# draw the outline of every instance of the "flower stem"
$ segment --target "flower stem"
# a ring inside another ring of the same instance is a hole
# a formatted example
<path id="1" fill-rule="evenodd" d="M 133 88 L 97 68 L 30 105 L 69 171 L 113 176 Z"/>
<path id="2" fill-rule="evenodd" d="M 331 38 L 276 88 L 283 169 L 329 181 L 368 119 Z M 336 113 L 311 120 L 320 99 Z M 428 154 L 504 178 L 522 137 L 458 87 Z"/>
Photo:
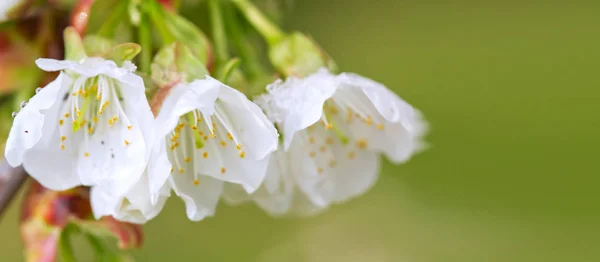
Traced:
<path id="1" fill-rule="evenodd" d="M 122 24 L 123 15 L 126 14 L 127 9 L 128 1 L 119 1 L 119 2 L 108 18 L 99 29 L 97 34 L 105 37 L 112 38 L 116 29 L 121 22 Z"/>
<path id="2" fill-rule="evenodd" d="M 273 23 L 253 4 L 247 0 L 232 0 L 232 1 L 244 15 L 247 19 L 261 35 L 265 38 L 269 45 L 273 45 L 277 43 L 285 37 L 285 33 L 277 26 Z"/>
<path id="3" fill-rule="evenodd" d="M 208 0 L 208 4 L 210 15 L 210 20 L 212 28 L 212 32 L 214 45 L 215 60 L 217 67 L 222 66 L 224 62 L 228 61 L 228 51 L 227 42 L 223 20 L 221 12 L 221 5 L 220 0 Z"/>
<path id="4" fill-rule="evenodd" d="M 175 38 L 172 34 L 167 28 L 165 24 L 166 20 L 162 6 L 154 0 L 147 0 L 145 7 L 147 13 L 152 21 L 155 28 L 161 36 L 163 41 L 163 45 L 167 45 L 175 42 Z"/>
<path id="5" fill-rule="evenodd" d="M 229 36 L 237 54 L 241 60 L 241 62 L 250 79 L 253 80 L 264 73 L 263 69 L 259 61 L 259 57 L 257 56 L 255 51 L 252 47 L 252 45 L 244 36 L 244 34 L 240 26 L 241 21 L 239 19 L 236 14 L 235 9 L 230 6 L 225 13 L 225 20 L 228 21 L 227 26 L 228 36 Z"/>
<path id="6" fill-rule="evenodd" d="M 9 205 L 11 201 L 16 195 L 21 187 L 25 182 L 28 176 L 22 167 L 14 168 L 10 167 L 6 161 L 3 161 L 0 165 L 0 220 L 2 215 L 6 209 Z M 6 178 L 6 181 L 2 181 L 2 180 Z"/>
<path id="7" fill-rule="evenodd" d="M 141 14 L 140 25 L 138 33 L 139 42 L 142 48 L 140 58 L 140 65 L 141 71 L 145 73 L 150 74 L 150 70 L 152 59 L 152 51 L 151 26 L 148 15 L 145 12 Z"/>

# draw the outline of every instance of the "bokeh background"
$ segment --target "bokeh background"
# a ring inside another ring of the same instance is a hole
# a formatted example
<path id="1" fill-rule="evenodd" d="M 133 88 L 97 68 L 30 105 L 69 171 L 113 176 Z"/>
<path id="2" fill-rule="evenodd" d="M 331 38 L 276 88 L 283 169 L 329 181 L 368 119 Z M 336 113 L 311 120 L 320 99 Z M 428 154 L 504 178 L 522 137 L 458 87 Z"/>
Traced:
<path id="1" fill-rule="evenodd" d="M 189 222 L 185 217 L 182 201 L 174 198 L 160 216 L 146 226 L 146 243 L 142 250 L 133 252 L 138 261 L 299 261 L 331 262 L 370 261 L 425 262 L 434 261 L 600 261 L 600 231 L 598 191 L 600 169 L 598 165 L 600 106 L 600 2 L 515 0 L 501 1 L 431 0 L 298 0 L 287 10 L 285 26 L 311 34 L 337 62 L 344 71 L 358 72 L 384 83 L 422 111 L 431 123 L 430 149 L 400 167 L 385 163 L 380 180 L 372 190 L 363 196 L 313 218 L 301 219 L 272 219 L 251 204 L 233 208 L 221 203 L 215 217 L 196 223 Z M 0 223 L 0 261 L 20 261 L 22 245 L 18 237 L 17 204 Z"/>

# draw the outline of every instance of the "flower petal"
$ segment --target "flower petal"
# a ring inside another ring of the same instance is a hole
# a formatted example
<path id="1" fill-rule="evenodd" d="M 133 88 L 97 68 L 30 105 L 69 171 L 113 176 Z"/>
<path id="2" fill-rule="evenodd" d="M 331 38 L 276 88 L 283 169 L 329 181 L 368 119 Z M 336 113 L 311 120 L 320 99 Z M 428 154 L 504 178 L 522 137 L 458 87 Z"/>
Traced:
<path id="1" fill-rule="evenodd" d="M 320 70 L 319 72 L 303 79 L 290 78 L 284 82 L 276 82 L 268 87 L 269 95 L 263 97 L 271 102 L 267 109 L 279 111 L 278 115 L 282 115 L 281 121 L 284 137 L 284 147 L 286 151 L 291 144 L 295 133 L 308 127 L 320 120 L 323 114 L 323 106 L 326 100 L 332 97 L 337 88 L 337 83 L 334 76 L 325 70 Z"/>
<path id="2" fill-rule="evenodd" d="M 376 153 L 346 145 L 337 140 L 332 134 L 327 133 L 324 128 L 319 126 L 310 128 L 296 139 L 290 148 L 291 168 L 295 180 L 299 187 L 317 207 L 324 207 L 334 202 L 342 202 L 365 192 L 375 182 L 379 172 L 379 160 Z"/>
<path id="3" fill-rule="evenodd" d="M 231 123 L 230 132 L 235 132 L 236 137 L 246 149 L 246 153 L 254 159 L 259 160 L 263 159 L 272 152 L 276 150 L 278 145 L 278 135 L 277 131 L 273 125 L 258 106 L 252 102 L 241 92 L 225 85 L 222 85 L 217 102 L 223 114 L 227 115 Z"/>
<path id="4" fill-rule="evenodd" d="M 200 221 L 206 217 L 214 215 L 216 207 L 220 197 L 223 187 L 223 182 L 219 180 L 206 176 L 200 176 L 198 179 L 198 184 L 194 184 L 194 175 L 186 172 L 185 174 L 178 174 L 176 173 L 171 176 L 171 181 L 173 189 L 178 196 L 182 198 L 186 206 L 186 212 L 189 219 L 195 221 Z"/>
<path id="5" fill-rule="evenodd" d="M 355 138 L 368 140 L 369 148 L 384 152 L 392 161 L 399 163 L 407 160 L 415 153 L 423 149 L 425 144 L 421 141 L 427 129 L 427 124 L 422 118 L 420 112 L 413 108 L 384 86 L 369 79 L 352 74 L 343 74 L 339 76 L 341 85 L 334 97 L 335 102 L 342 105 L 342 110 L 352 109 L 349 114 L 359 114 L 359 119 L 349 120 L 336 119 L 345 131 Z"/>
<path id="6" fill-rule="evenodd" d="M 16 116 L 7 141 L 5 149 L 5 154 L 8 163 L 12 166 L 18 166 L 23 162 L 23 158 L 26 151 L 36 145 L 43 136 L 42 128 L 45 123 L 45 111 L 51 108 L 57 101 L 61 101 L 60 96 L 61 91 L 69 84 L 70 80 L 66 75 L 60 74 L 57 79 L 50 83 L 31 99 L 23 109 Z M 53 121 L 52 115 L 48 121 Z M 58 110 L 48 110 L 54 112 Z M 55 108 L 59 106 L 57 104 Z"/>
<path id="7" fill-rule="evenodd" d="M 163 103 L 162 107 L 156 119 L 156 121 L 161 127 L 159 134 L 166 135 L 174 129 L 178 122 L 180 117 L 198 108 L 201 108 L 211 114 L 214 112 L 214 103 L 219 93 L 220 83 L 207 79 L 205 80 L 197 80 L 189 84 L 181 84 L 173 88 Z"/>

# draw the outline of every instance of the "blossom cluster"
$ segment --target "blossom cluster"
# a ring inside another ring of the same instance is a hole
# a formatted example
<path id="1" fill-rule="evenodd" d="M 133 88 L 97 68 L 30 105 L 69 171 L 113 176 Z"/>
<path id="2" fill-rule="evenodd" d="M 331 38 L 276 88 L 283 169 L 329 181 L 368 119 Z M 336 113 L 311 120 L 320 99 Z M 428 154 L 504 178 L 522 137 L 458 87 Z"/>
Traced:
<path id="1" fill-rule="evenodd" d="M 232 203 L 252 200 L 272 215 L 296 214 L 305 215 L 322 210 L 333 203 L 340 203 L 363 193 L 375 183 L 380 167 L 379 154 L 383 153 L 396 163 L 403 162 L 423 147 L 421 139 L 426 127 L 420 113 L 384 86 L 372 80 L 353 74 L 334 75 L 324 69 L 302 79 L 291 78 L 268 85 L 268 93 L 258 96 L 254 104 L 242 93 L 209 76 L 189 83 L 180 83 L 171 89 L 155 118 L 145 95 L 143 79 L 135 73 L 135 66 L 127 61 L 121 68 L 112 61 L 99 58 L 87 58 L 83 62 L 37 59 L 38 66 L 45 71 L 60 71 L 59 76 L 29 100 L 16 115 L 5 150 L 6 159 L 13 166 L 23 165 L 27 172 L 44 186 L 54 190 L 63 190 L 83 185 L 92 187 L 91 202 L 96 217 L 110 215 L 125 221 L 143 223 L 158 215 L 172 191 L 185 202 L 188 218 L 198 221 L 213 214 L 221 196 Z M 283 139 L 279 147 L 279 133 Z"/>
<path id="2" fill-rule="evenodd" d="M 333 204 L 341 203 L 365 193 L 377 180 L 380 170 L 380 155 L 395 163 L 403 163 L 426 146 L 422 140 L 428 126 L 418 111 L 382 84 L 352 73 L 336 74 L 334 68 L 308 38 L 300 34 L 285 36 L 271 29 L 265 31 L 272 44 L 269 55 L 275 67 L 287 77 L 260 87 L 263 93 L 250 95 L 240 87 L 230 87 L 222 74 L 208 73 L 202 64 L 184 63 L 186 74 L 172 72 L 162 75 L 166 83 L 152 97 L 145 87 L 154 85 L 138 71 L 130 56 L 122 61 L 106 55 L 81 55 L 60 60 L 41 58 L 36 61 L 37 67 L 48 72 L 58 72 L 56 79 L 37 91 L 14 115 L 14 122 L 5 147 L 5 158 L 12 167 L 22 165 L 29 175 L 50 190 L 65 190 L 81 186 L 91 187 L 90 202 L 95 217 L 111 216 L 122 221 L 142 224 L 157 216 L 173 194 L 184 201 L 188 218 L 197 221 L 213 215 L 220 199 L 232 204 L 252 201 L 273 216 L 295 215 L 306 216 L 321 212 Z M 250 12 L 248 20 L 257 19 L 254 12 Z M 235 1 L 250 9 L 245 1 Z M 71 53 L 78 50 L 66 48 Z"/>

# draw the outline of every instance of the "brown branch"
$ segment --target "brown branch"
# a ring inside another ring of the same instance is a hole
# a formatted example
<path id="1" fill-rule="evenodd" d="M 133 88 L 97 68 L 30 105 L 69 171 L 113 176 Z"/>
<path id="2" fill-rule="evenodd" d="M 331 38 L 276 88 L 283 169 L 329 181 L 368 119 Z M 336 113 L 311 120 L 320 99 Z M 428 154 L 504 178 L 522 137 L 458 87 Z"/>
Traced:
<path id="1" fill-rule="evenodd" d="M 2 161 L 0 165 L 0 180 L 5 179 L 5 181 L 0 181 L 0 221 L 4 212 L 7 208 L 14 197 L 15 197 L 19 190 L 26 180 L 28 176 L 22 167 L 12 168 L 6 161 Z"/>

